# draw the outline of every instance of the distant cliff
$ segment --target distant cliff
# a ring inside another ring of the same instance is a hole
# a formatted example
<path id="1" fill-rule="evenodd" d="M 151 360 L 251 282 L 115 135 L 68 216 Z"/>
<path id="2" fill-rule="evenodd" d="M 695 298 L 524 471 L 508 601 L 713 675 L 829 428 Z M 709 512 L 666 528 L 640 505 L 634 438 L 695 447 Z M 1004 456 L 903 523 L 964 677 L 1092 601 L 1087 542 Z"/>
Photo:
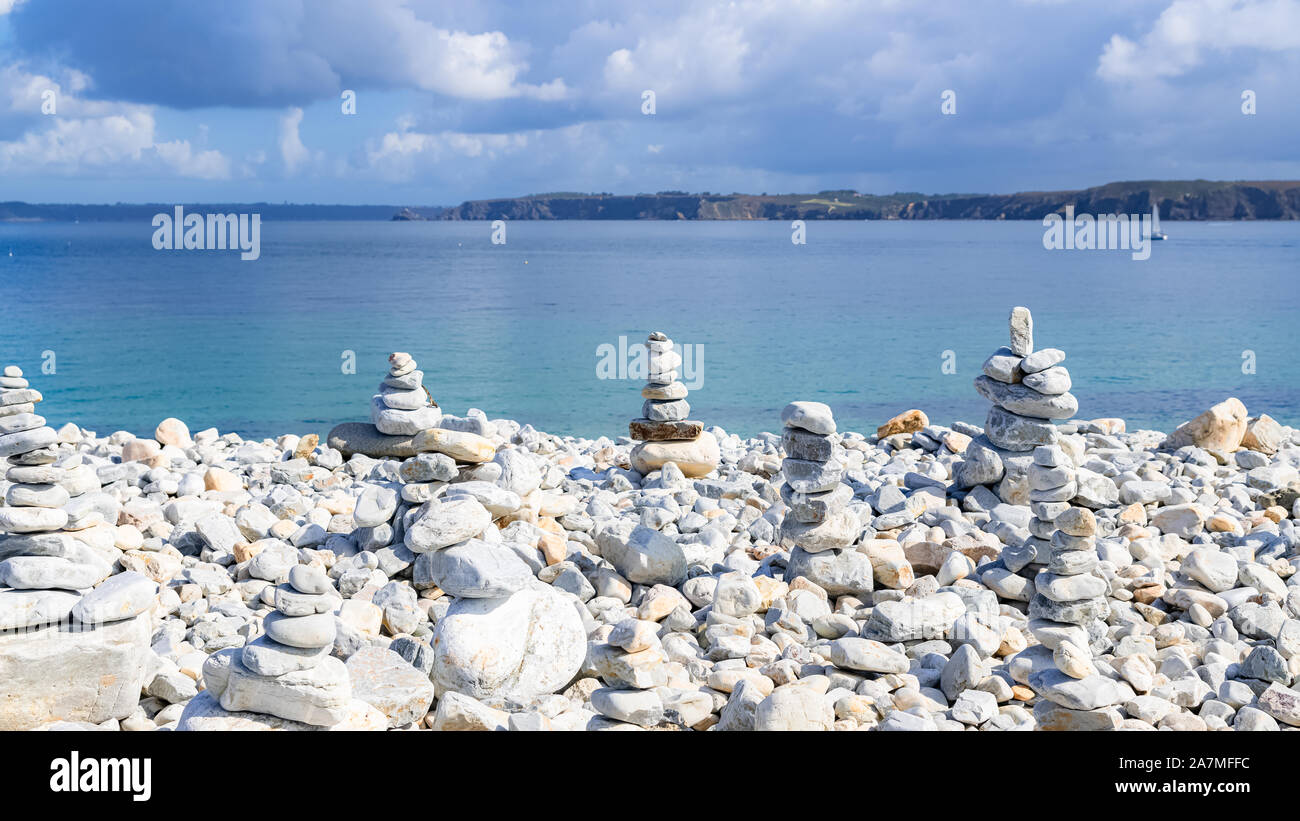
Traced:
<path id="1" fill-rule="evenodd" d="M 1075 191 L 1029 192 L 1001 195 L 959 194 L 929 195 L 902 193 L 882 196 L 846 191 L 825 191 L 814 194 L 777 195 L 660 193 L 618 196 L 607 194 L 542 194 L 517 198 L 469 201 L 442 211 L 442 220 L 640 220 L 937 219 L 1006 220 L 1039 220 L 1072 204 L 1077 214 L 1148 213 L 1158 204 L 1162 220 L 1300 220 L 1300 181 L 1222 182 L 1198 180 L 1121 182 Z"/>

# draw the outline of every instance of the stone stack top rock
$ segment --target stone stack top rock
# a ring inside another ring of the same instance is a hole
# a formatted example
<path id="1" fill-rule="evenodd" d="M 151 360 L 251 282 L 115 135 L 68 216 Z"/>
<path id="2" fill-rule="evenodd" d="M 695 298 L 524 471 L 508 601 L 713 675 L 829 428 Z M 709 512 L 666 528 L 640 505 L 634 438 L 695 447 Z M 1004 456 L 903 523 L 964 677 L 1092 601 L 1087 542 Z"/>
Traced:
<path id="1" fill-rule="evenodd" d="M 687 401 L 688 389 L 678 379 L 683 357 L 673 349 L 673 341 L 661 332 L 652 332 L 647 339 L 647 381 L 641 392 L 644 401 L 640 417 L 632 420 L 629 425 L 629 436 L 642 443 L 633 449 L 630 457 L 634 468 L 643 474 L 660 469 L 669 461 L 676 463 L 685 476 L 695 478 L 705 476 L 716 468 L 720 460 L 720 452 L 715 437 L 704 433 L 704 423 L 689 420 L 690 406 Z"/>
<path id="2" fill-rule="evenodd" d="M 412 436 L 428 429 L 436 428 L 441 420 L 441 411 L 423 384 L 423 371 L 419 370 L 416 361 L 406 352 L 395 352 L 389 355 L 390 370 L 379 386 L 379 392 L 372 397 L 370 417 L 373 424 L 382 434 L 400 436 Z"/>
<path id="3" fill-rule="evenodd" d="M 1059 364 L 1066 358 L 1062 350 L 1051 348 L 1034 351 L 1032 316 L 1026 307 L 1012 308 L 1009 320 L 1009 345 L 994 352 L 983 365 L 983 373 L 974 380 L 975 387 L 992 405 L 986 423 L 985 434 L 994 445 L 1009 451 L 1032 451 L 1036 446 L 1056 443 L 1058 435 L 1052 420 L 1067 419 L 1078 413 L 1078 402 L 1070 392 L 1071 382 L 1068 370 Z"/>

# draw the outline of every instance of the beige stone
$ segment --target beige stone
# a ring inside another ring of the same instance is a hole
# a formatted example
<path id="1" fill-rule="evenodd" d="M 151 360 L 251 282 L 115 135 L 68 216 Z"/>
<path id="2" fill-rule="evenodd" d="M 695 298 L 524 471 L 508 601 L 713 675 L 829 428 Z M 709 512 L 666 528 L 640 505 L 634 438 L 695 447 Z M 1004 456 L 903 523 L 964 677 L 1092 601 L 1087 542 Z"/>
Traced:
<path id="1" fill-rule="evenodd" d="M 687 478 L 701 478 L 716 470 L 720 460 L 720 452 L 716 438 L 707 432 L 694 440 L 642 442 L 633 448 L 630 455 L 632 468 L 643 474 L 658 470 L 670 461 L 675 463 Z"/>
<path id="2" fill-rule="evenodd" d="M 374 603 L 353 598 L 343 602 L 338 615 L 339 620 L 350 627 L 365 635 L 376 636 L 380 634 L 383 622 L 383 610 Z"/>
<path id="3" fill-rule="evenodd" d="M 1120 511 L 1117 519 L 1120 523 L 1125 524 L 1145 525 L 1147 522 L 1147 515 L 1144 506 L 1139 503 L 1134 503 Z"/>
<path id="4" fill-rule="evenodd" d="M 950 451 L 959 454 L 964 453 L 972 440 L 970 436 L 956 431 L 950 431 L 943 436 L 943 441 Z"/>
<path id="5" fill-rule="evenodd" d="M 1097 670 L 1088 654 L 1068 640 L 1062 640 L 1053 652 L 1053 661 L 1059 670 L 1072 678 L 1081 680 L 1097 674 Z"/>
<path id="6" fill-rule="evenodd" d="M 877 437 L 881 439 L 886 437 L 903 433 L 913 433 L 921 430 L 929 425 L 928 417 L 924 412 L 918 409 L 911 409 L 895 416 L 882 425 L 877 430 Z"/>
<path id="7" fill-rule="evenodd" d="M 124 443 L 122 454 L 122 462 L 143 461 L 149 461 L 159 455 L 160 447 L 159 443 L 153 440 L 136 438 Z"/>
<path id="8" fill-rule="evenodd" d="M 766 611 L 776 599 L 785 595 L 789 588 L 785 582 L 768 576 L 760 575 L 753 577 L 752 581 L 759 590 L 762 603 L 761 610 Z"/>
<path id="9" fill-rule="evenodd" d="M 1194 445 L 1214 452 L 1231 453 L 1240 447 L 1247 428 L 1248 420 L 1247 411 L 1243 403 L 1233 396 L 1211 407 L 1195 418 L 1179 426 L 1164 442 L 1163 446 L 1173 448 Z"/>
<path id="10" fill-rule="evenodd" d="M 864 542 L 861 548 L 867 555 L 872 565 L 875 582 L 883 587 L 894 589 L 906 589 L 915 582 L 915 573 L 902 547 L 897 541 L 889 539 L 872 539 Z"/>
<path id="11" fill-rule="evenodd" d="M 1208 518 L 1205 524 L 1205 528 L 1210 532 L 1235 532 L 1237 525 L 1236 519 L 1224 513 L 1215 513 Z"/>
<path id="12" fill-rule="evenodd" d="M 1126 432 L 1126 422 L 1121 418 L 1100 418 L 1091 420 L 1091 423 L 1099 428 L 1108 434 L 1118 434 Z"/>
<path id="13" fill-rule="evenodd" d="M 233 550 L 235 561 L 241 563 L 250 560 L 261 552 L 265 547 L 267 542 L 263 539 L 253 543 L 239 542 L 233 546 Z"/>
<path id="14" fill-rule="evenodd" d="M 311 433 L 302 437 L 295 448 L 293 454 L 294 458 L 301 458 L 306 459 L 311 455 L 319 444 L 319 434 Z"/>
<path id="15" fill-rule="evenodd" d="M 952 550 L 938 543 L 927 541 L 913 542 L 904 547 L 905 556 L 914 571 L 922 575 L 933 575 L 937 573 L 948 555 Z"/>
<path id="16" fill-rule="evenodd" d="M 204 485 L 206 490 L 225 492 L 236 492 L 244 489 L 242 479 L 230 471 L 214 466 L 207 469 L 204 474 Z"/>
<path id="17" fill-rule="evenodd" d="M 1241 443 L 1242 447 L 1270 455 L 1276 452 L 1285 439 L 1282 427 L 1277 421 L 1265 414 L 1261 414 L 1258 418 L 1249 420 Z"/>
<path id="18" fill-rule="evenodd" d="M 188 428 L 182 420 L 175 418 L 166 418 L 156 428 L 154 438 L 161 445 L 171 445 L 183 449 L 190 448 L 194 444 Z"/>
<path id="19" fill-rule="evenodd" d="M 460 462 L 473 463 L 481 463 L 491 461 L 497 450 L 490 440 L 473 433 L 435 428 L 416 433 L 412 443 L 418 452 L 440 452 Z"/>

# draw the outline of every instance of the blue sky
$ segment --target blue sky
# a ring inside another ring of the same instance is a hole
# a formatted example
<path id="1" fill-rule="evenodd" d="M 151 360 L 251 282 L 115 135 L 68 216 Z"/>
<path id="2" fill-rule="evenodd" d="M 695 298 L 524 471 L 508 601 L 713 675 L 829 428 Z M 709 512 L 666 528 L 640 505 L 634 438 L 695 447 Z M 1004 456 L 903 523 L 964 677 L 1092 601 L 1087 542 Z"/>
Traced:
<path id="1" fill-rule="evenodd" d="M 1126 179 L 1300 179 L 1300 0 L 956 1 L 753 0 L 683 2 L 336 0 L 224 0 L 220 3 L 77 0 L 0 0 L 0 198 L 42 202 L 243 201 L 430 204 L 558 190 L 638 192 L 663 190 L 785 192 L 846 188 L 872 192 L 1001 192 L 1073 188 Z M 340 94 L 355 91 L 356 114 L 342 113 Z M 941 113 L 943 91 L 955 91 L 956 114 Z M 1244 90 L 1255 92 L 1256 114 L 1241 113 Z M 655 91 L 655 114 L 641 113 L 644 90 Z M 52 90 L 55 112 L 41 111 Z"/>

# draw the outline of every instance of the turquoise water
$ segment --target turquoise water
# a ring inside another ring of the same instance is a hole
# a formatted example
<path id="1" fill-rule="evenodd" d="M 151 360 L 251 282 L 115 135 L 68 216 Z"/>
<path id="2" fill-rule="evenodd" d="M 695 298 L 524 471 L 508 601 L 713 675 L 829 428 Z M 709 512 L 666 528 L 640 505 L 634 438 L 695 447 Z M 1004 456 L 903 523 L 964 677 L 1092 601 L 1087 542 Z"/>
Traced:
<path id="1" fill-rule="evenodd" d="M 638 382 L 597 379 L 598 346 L 639 341 L 656 328 L 703 351 L 701 386 L 690 395 L 694 418 L 745 435 L 778 427 L 780 407 L 794 398 L 830 403 L 843 428 L 867 430 L 906 408 L 921 407 L 937 422 L 982 421 L 987 407 L 970 384 L 987 354 L 1006 341 L 1006 313 L 1016 304 L 1034 312 L 1037 346 L 1065 348 L 1082 416 L 1123 416 L 1131 425 L 1167 429 L 1231 394 L 1288 424 L 1300 425 L 1300 362 L 1296 357 L 1300 223 L 1171 223 L 1148 261 L 1134 261 L 1123 251 L 1047 251 L 1041 245 L 1043 226 L 1033 222 L 809 222 L 806 246 L 792 246 L 787 222 L 531 222 L 510 224 L 507 245 L 491 245 L 489 223 L 264 222 L 259 261 L 242 263 L 234 252 L 154 251 L 148 224 L 0 224 L 0 360 L 20 364 L 47 398 L 41 410 L 54 424 L 73 421 L 103 434 L 118 429 L 147 433 L 165 416 L 252 436 L 325 430 L 337 422 L 363 419 L 392 349 L 409 351 L 420 363 L 433 396 L 451 414 L 475 407 L 559 434 L 620 435 L 641 406 Z M 341 356 L 356 353 L 357 374 L 343 374 Z M 39 373 L 46 350 L 55 354 L 55 374 Z M 955 354 L 956 374 L 942 373 L 944 350 Z M 1254 351 L 1256 373 L 1241 372 L 1245 350 Z"/>

